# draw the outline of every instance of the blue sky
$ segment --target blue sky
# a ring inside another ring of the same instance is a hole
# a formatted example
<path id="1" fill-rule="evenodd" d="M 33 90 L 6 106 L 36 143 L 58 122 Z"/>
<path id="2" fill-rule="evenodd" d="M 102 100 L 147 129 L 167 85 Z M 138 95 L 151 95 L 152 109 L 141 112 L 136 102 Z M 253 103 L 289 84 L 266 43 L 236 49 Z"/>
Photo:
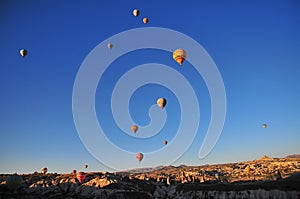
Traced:
<path id="1" fill-rule="evenodd" d="M 199 100 L 201 119 L 197 134 L 190 148 L 174 164 L 200 165 L 210 163 L 232 162 L 256 159 L 264 155 L 279 157 L 300 152 L 300 129 L 299 125 L 300 111 L 300 38 L 300 2 L 295 0 L 279 1 L 266 0 L 262 1 L 188 1 L 184 2 L 164 1 L 56 1 L 1 1 L 0 6 L 0 142 L 0 173 L 27 173 L 39 171 L 41 167 L 48 167 L 49 172 L 70 172 L 74 169 L 81 170 L 84 164 L 89 164 L 88 171 L 103 171 L 111 169 L 98 161 L 90 154 L 81 141 L 73 120 L 72 105 L 72 94 L 77 72 L 85 58 L 101 42 L 114 35 L 127 30 L 144 27 L 159 27 L 171 29 L 184 33 L 202 45 L 215 62 L 223 79 L 227 100 L 227 112 L 223 131 L 216 145 L 206 158 L 198 159 L 198 152 L 209 124 L 211 111 L 209 93 L 201 76 L 195 71 L 190 63 L 185 62 L 181 68 L 172 59 L 169 53 L 161 50 L 147 49 L 131 52 L 118 58 L 105 72 L 98 85 L 95 97 L 97 116 L 106 132 L 115 132 L 106 134 L 115 145 L 133 152 L 158 150 L 162 145 L 163 139 L 174 140 L 180 117 L 180 107 L 175 95 L 167 88 L 157 85 L 146 85 L 138 89 L 131 98 L 129 108 L 133 120 L 141 126 L 149 124 L 148 109 L 155 103 L 158 96 L 164 96 L 169 100 L 165 109 L 168 114 L 167 120 L 162 131 L 151 139 L 138 139 L 123 136 L 120 130 L 114 122 L 109 105 L 111 92 L 119 77 L 137 65 L 152 62 L 168 65 L 185 76 L 193 87 Z M 136 161 L 134 156 L 126 162 L 121 162 L 125 169 L 132 168 L 128 162 Z M 24 59 L 18 54 L 21 48 L 27 49 L 29 53 Z M 140 16 L 136 18 L 131 14 L 134 8 L 140 9 Z M 115 155 L 100 147 L 102 151 L 114 160 Z M 149 18 L 149 23 L 145 25 L 141 22 L 144 16 Z M 161 165 L 161 161 L 157 159 L 152 166 Z M 266 129 L 261 128 L 263 123 L 269 124 Z M 134 167 L 144 167 L 143 162 Z"/>

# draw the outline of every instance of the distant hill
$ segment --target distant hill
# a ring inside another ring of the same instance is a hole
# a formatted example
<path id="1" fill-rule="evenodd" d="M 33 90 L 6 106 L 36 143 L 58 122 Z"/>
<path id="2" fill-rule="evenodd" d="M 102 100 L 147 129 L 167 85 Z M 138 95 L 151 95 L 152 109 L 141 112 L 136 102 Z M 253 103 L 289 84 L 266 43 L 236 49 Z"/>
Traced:
<path id="1" fill-rule="evenodd" d="M 270 159 L 271 159 L 269 156 L 265 155 L 259 159 L 263 160 Z"/>
<path id="2" fill-rule="evenodd" d="M 300 158 L 300 154 L 292 154 L 294 155 L 289 155 L 284 158 Z"/>
<path id="3" fill-rule="evenodd" d="M 131 173 L 135 174 L 140 173 L 144 173 L 151 172 L 162 169 L 163 168 L 165 168 L 165 166 L 161 166 L 163 165 L 151 168 L 139 168 L 128 170 L 118 172 L 121 173 Z"/>
<path id="4" fill-rule="evenodd" d="M 242 164 L 238 162 L 235 163 L 218 164 L 208 165 L 210 164 L 195 166 L 181 165 L 177 166 L 173 166 L 171 165 L 167 166 L 163 166 L 161 165 L 156 167 L 150 168 L 138 168 L 129 170 L 119 171 L 118 173 L 136 174 L 147 173 L 155 173 L 159 172 L 168 173 L 176 172 L 184 170 L 192 170 L 198 167 L 199 168 L 218 167 L 229 166 L 229 167 L 236 164 Z M 265 155 L 260 158 L 256 160 L 261 161 L 277 161 L 281 158 L 273 158 L 266 155 Z M 294 155 L 289 155 L 283 158 L 295 158 L 300 159 L 300 154 L 292 154 Z M 252 161 L 246 161 L 249 163 Z"/>
<path id="5" fill-rule="evenodd" d="M 170 165 L 168 166 L 161 166 L 163 165 L 151 168 L 139 168 L 128 170 L 117 172 L 120 173 L 128 173 L 135 174 L 144 173 L 159 172 L 170 171 L 175 169 L 176 170 L 188 169 L 192 166 L 183 165 L 175 166 Z"/>

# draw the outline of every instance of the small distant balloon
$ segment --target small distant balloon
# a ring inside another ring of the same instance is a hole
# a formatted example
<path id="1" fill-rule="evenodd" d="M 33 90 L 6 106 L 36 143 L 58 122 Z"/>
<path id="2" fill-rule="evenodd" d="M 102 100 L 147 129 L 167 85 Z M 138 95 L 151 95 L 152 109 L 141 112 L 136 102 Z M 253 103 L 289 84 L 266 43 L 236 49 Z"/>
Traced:
<path id="1" fill-rule="evenodd" d="M 149 20 L 148 18 L 143 18 L 143 23 L 146 24 L 150 21 Z"/>
<path id="2" fill-rule="evenodd" d="M 263 126 L 263 128 L 267 128 L 267 124 L 263 124 L 262 128 Z"/>
<path id="3" fill-rule="evenodd" d="M 137 159 L 139 163 L 141 162 L 144 156 L 142 153 L 137 153 L 136 155 L 136 159 Z"/>
<path id="4" fill-rule="evenodd" d="M 167 140 L 164 140 L 164 145 L 167 145 L 168 141 L 167 143 Z"/>
<path id="5" fill-rule="evenodd" d="M 140 13 L 138 9 L 134 9 L 133 12 L 132 12 L 135 17 L 137 17 L 139 14 Z"/>
<path id="6" fill-rule="evenodd" d="M 72 175 L 76 175 L 77 170 L 76 172 L 75 168 L 73 171 L 72 169 Z"/>
<path id="7" fill-rule="evenodd" d="M 87 175 L 83 172 L 78 172 L 76 176 L 78 180 L 80 183 L 84 182 L 84 180 L 86 176 Z"/>
<path id="8" fill-rule="evenodd" d="M 87 169 L 88 167 L 87 163 L 86 165 L 85 163 L 84 168 Z"/>
<path id="9" fill-rule="evenodd" d="M 164 98 L 160 98 L 157 100 L 157 104 L 162 110 L 164 108 L 167 103 L 167 100 Z"/>
<path id="10" fill-rule="evenodd" d="M 20 55 L 23 57 L 25 57 L 28 53 L 28 51 L 24 49 L 21 49 L 20 51 Z"/>
<path id="11" fill-rule="evenodd" d="M 44 167 L 44 168 L 41 169 L 41 173 L 44 174 L 46 174 L 48 170 L 48 169 Z"/>
<path id="12" fill-rule="evenodd" d="M 132 132 L 135 133 L 137 132 L 138 128 L 138 126 L 136 125 L 132 125 L 131 128 Z"/>
<path id="13" fill-rule="evenodd" d="M 186 57 L 186 51 L 185 51 L 181 49 L 178 49 L 174 51 L 173 54 L 173 59 L 181 66 L 184 61 L 185 61 Z"/>
<path id="14" fill-rule="evenodd" d="M 113 46 L 111 43 L 108 43 L 107 46 L 110 50 Z"/>

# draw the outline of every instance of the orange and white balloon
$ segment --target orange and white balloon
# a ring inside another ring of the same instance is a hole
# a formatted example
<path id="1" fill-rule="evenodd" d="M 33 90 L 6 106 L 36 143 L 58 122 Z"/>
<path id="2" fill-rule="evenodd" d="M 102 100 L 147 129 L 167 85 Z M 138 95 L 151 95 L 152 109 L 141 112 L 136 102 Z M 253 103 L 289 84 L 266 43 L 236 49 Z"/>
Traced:
<path id="1" fill-rule="evenodd" d="M 143 18 L 143 23 L 146 24 L 150 21 L 149 20 L 148 18 Z"/>

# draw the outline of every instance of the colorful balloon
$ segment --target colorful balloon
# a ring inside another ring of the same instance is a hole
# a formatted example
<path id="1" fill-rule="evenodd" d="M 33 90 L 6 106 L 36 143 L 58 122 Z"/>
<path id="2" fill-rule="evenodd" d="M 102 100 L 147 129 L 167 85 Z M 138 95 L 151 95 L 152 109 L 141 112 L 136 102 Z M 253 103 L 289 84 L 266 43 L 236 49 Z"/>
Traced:
<path id="1" fill-rule="evenodd" d="M 180 64 L 180 67 L 185 60 L 186 58 L 186 51 L 185 51 L 181 49 L 178 49 L 174 51 L 173 54 L 173 58 L 176 62 Z"/>
<path id="2" fill-rule="evenodd" d="M 149 20 L 148 18 L 143 18 L 143 23 L 146 24 L 150 21 Z"/>
<path id="3" fill-rule="evenodd" d="M 164 108 L 167 103 L 167 102 L 165 98 L 160 98 L 157 100 L 157 104 L 162 110 Z"/>
<path id="4" fill-rule="evenodd" d="M 44 174 L 46 174 L 48 170 L 48 169 L 44 167 L 44 168 L 41 169 L 41 173 Z"/>
<path id="5" fill-rule="evenodd" d="M 28 51 L 24 49 L 21 49 L 20 51 L 20 55 L 23 57 L 25 57 L 28 53 Z"/>
<path id="6" fill-rule="evenodd" d="M 144 156 L 142 153 L 137 153 L 136 155 L 136 159 L 137 159 L 139 163 L 141 162 Z"/>
<path id="7" fill-rule="evenodd" d="M 168 141 L 167 143 L 167 140 L 164 140 L 164 145 L 167 145 Z"/>
<path id="8" fill-rule="evenodd" d="M 267 128 L 267 124 L 263 124 L 262 128 L 263 126 L 263 128 Z"/>
<path id="9" fill-rule="evenodd" d="M 86 176 L 87 175 L 83 172 L 78 172 L 76 176 L 78 180 L 80 183 L 84 182 L 84 180 Z"/>
<path id="10" fill-rule="evenodd" d="M 131 128 L 132 132 L 135 133 L 137 132 L 138 128 L 138 126 L 136 125 L 132 125 Z"/>
<path id="11" fill-rule="evenodd" d="M 133 12 L 132 12 L 135 17 L 137 17 L 139 14 L 140 13 L 138 9 L 134 9 Z"/>

